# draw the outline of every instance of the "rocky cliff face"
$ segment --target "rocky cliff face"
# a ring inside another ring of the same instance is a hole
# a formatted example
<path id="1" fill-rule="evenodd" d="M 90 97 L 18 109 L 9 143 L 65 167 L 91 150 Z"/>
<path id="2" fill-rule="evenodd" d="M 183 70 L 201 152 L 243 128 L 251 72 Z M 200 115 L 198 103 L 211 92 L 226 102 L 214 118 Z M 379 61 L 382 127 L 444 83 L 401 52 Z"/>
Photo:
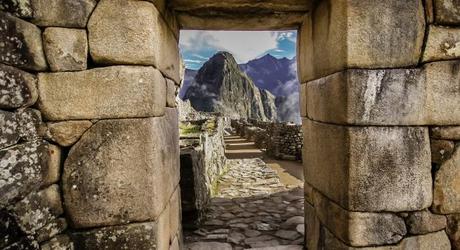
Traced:
<path id="1" fill-rule="evenodd" d="M 207 112 L 218 112 L 233 118 L 251 118 L 261 120 L 275 120 L 277 116 L 274 96 L 266 91 L 258 88 L 246 74 L 241 71 L 237 63 L 231 54 L 226 52 L 219 52 L 204 64 L 191 83 L 184 96 L 184 100 L 190 100 L 192 106 L 197 110 Z"/>
<path id="2" fill-rule="evenodd" d="M 285 58 L 278 59 L 269 54 L 268 54 L 260 58 L 252 60 L 245 64 L 240 65 L 241 70 L 247 74 L 252 79 L 256 86 L 267 91 L 276 96 L 276 104 L 278 116 L 278 120 L 282 122 L 292 122 L 301 123 L 299 105 L 299 83 L 297 76 L 296 58 L 289 59 Z"/>

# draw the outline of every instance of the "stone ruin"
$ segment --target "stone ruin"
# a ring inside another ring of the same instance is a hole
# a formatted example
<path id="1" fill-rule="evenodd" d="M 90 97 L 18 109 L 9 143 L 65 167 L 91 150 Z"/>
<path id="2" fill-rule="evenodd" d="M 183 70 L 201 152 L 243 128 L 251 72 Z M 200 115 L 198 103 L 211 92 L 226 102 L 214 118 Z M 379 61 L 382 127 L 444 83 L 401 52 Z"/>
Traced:
<path id="1" fill-rule="evenodd" d="M 301 106 L 303 119 L 305 180 L 306 248 L 311 249 L 460 249 L 460 192 L 458 182 L 460 175 L 460 3 L 456 0 L 271 0 L 261 1 L 239 0 L 148 0 L 2 0 L 0 6 L 0 249 L 181 249 L 179 170 L 179 138 L 175 94 L 181 80 L 178 41 L 180 29 L 263 30 L 298 29 L 298 71 L 301 84 Z"/>
<path id="2" fill-rule="evenodd" d="M 290 123 L 271 122 L 251 120 L 247 121 L 239 120 L 232 120 L 232 126 L 237 134 L 249 140 L 254 142 L 257 147 L 265 151 L 266 155 L 277 159 L 295 161 L 302 161 L 303 141 L 303 135 L 302 126 Z"/>
<path id="3" fill-rule="evenodd" d="M 215 117 L 204 120 L 192 121 L 180 121 L 184 124 L 180 131 L 180 174 L 181 178 L 180 185 L 181 189 L 183 225 L 184 228 L 195 228 L 200 222 L 209 204 L 211 198 L 215 193 L 218 180 L 226 170 L 226 162 L 224 136 L 224 130 L 226 126 L 225 118 L 219 117 Z"/>

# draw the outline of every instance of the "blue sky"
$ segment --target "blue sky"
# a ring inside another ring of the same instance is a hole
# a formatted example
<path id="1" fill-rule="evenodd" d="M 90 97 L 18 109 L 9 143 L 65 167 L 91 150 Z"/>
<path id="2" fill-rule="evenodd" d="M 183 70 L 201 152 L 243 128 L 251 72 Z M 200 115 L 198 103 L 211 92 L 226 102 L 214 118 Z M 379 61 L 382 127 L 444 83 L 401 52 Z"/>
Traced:
<path id="1" fill-rule="evenodd" d="M 278 58 L 286 57 L 290 59 L 296 55 L 296 31 L 210 31 L 182 30 L 180 36 L 180 49 L 186 68 L 193 69 L 198 69 L 211 57 L 218 51 L 227 51 L 233 54 L 238 63 L 245 63 L 250 60 L 261 57 L 268 53 Z"/>

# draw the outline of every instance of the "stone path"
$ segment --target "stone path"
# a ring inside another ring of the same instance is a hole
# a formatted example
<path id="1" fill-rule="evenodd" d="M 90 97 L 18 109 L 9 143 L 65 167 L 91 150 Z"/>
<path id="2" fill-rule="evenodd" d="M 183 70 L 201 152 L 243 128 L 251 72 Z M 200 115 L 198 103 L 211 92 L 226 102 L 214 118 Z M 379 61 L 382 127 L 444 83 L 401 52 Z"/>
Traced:
<path id="1" fill-rule="evenodd" d="M 199 229 L 192 232 L 184 232 L 186 245 L 185 249 L 201 250 L 212 249 L 249 249 L 298 250 L 303 249 L 304 237 L 304 218 L 303 189 L 300 179 L 297 185 L 282 183 L 276 171 L 272 169 L 263 161 L 259 158 L 249 158 L 245 159 L 228 159 L 229 172 L 221 178 L 219 185 L 219 194 L 211 200 L 211 205 Z"/>

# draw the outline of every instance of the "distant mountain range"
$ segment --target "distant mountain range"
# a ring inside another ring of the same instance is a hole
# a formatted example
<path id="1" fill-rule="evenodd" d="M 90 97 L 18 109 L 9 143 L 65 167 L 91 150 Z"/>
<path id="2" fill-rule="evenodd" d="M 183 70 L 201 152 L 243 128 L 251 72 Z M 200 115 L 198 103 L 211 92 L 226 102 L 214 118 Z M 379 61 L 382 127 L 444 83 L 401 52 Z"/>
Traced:
<path id="1" fill-rule="evenodd" d="M 297 79 L 297 75 L 296 58 L 290 59 L 284 58 L 278 59 L 269 54 L 257 59 L 252 60 L 245 64 L 237 65 L 235 60 L 231 54 L 227 52 L 219 52 L 206 62 L 199 71 L 186 69 L 184 82 L 179 95 L 184 100 L 189 99 L 194 108 L 201 111 L 208 111 L 213 104 L 204 102 L 205 98 L 209 101 L 209 95 L 213 95 L 213 102 L 220 98 L 228 98 L 221 94 L 233 96 L 236 100 L 239 98 L 248 99 L 240 95 L 249 93 L 232 93 L 236 91 L 230 87 L 234 85 L 241 85 L 240 87 L 246 85 L 251 89 L 253 84 L 259 91 L 252 92 L 260 92 L 260 98 L 265 110 L 275 105 L 275 111 L 266 111 L 270 114 L 261 113 L 262 117 L 251 117 L 254 118 L 264 118 L 270 120 L 286 121 L 300 123 L 299 98 L 299 83 Z M 212 90 L 211 93 L 203 93 L 202 88 L 217 90 L 215 87 L 225 86 L 221 81 L 236 81 L 239 83 L 227 83 L 229 89 L 224 88 L 222 94 Z M 216 111 L 222 111 L 224 106 L 229 111 L 226 105 L 221 103 L 222 106 Z M 230 103 L 228 105 L 233 105 L 236 103 Z M 246 80 L 241 80 L 245 78 L 249 78 Z"/>

